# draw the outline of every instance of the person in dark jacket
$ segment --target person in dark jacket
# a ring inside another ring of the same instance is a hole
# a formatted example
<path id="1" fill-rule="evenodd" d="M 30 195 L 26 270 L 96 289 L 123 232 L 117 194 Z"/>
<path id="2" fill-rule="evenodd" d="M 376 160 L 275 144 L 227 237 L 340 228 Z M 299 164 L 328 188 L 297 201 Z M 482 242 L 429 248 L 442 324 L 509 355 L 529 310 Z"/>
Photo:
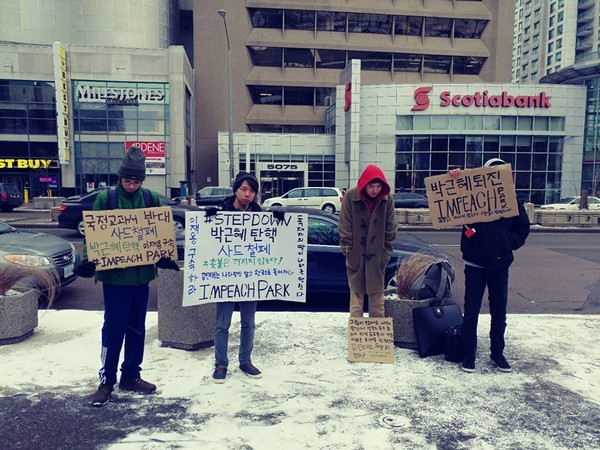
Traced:
<path id="1" fill-rule="evenodd" d="M 168 258 L 161 258 L 156 264 L 104 270 L 96 272 L 94 263 L 87 260 L 87 251 L 85 241 L 83 247 L 83 260 L 78 270 L 78 274 L 83 277 L 91 277 L 95 275 L 95 280 L 103 282 L 104 320 L 102 335 L 101 368 L 99 372 L 100 384 L 96 392 L 91 397 L 92 406 L 102 406 L 108 403 L 117 380 L 117 371 L 120 353 L 124 342 L 125 348 L 119 385 L 120 390 L 128 390 L 146 394 L 153 393 L 156 389 L 155 385 L 142 379 L 140 375 L 143 358 L 145 334 L 145 322 L 149 293 L 149 282 L 155 278 L 157 273 L 156 267 L 167 269 L 180 270 L 176 263 Z M 118 172 L 119 181 L 116 187 L 117 197 L 117 209 L 135 209 L 159 206 L 158 194 L 151 191 L 152 204 L 146 205 L 141 189 L 145 176 L 145 156 L 139 148 L 132 146 L 127 151 Z M 109 191 L 105 190 L 98 193 L 92 208 L 97 211 L 109 209 Z"/>
<path id="2" fill-rule="evenodd" d="M 213 382 L 220 384 L 225 382 L 228 369 L 228 339 L 235 302 L 233 298 L 229 301 L 216 303 L 216 323 L 214 333 L 215 355 L 215 369 L 213 373 Z M 251 355 L 254 343 L 255 323 L 255 315 L 257 307 L 257 301 L 243 301 L 239 303 L 241 326 L 239 354 L 239 369 L 251 378 L 260 378 L 263 374 L 251 363 Z M 233 184 L 233 195 L 224 199 L 220 206 L 223 211 L 260 212 L 261 208 L 256 201 L 259 185 L 257 178 L 253 174 L 246 172 L 239 172 Z"/>
<path id="3" fill-rule="evenodd" d="M 490 358 L 501 372 L 510 372 L 512 368 L 504 356 L 509 267 L 514 259 L 513 252 L 524 245 L 530 230 L 530 223 L 522 202 L 518 202 L 519 216 L 501 218 L 494 221 L 464 225 L 461 237 L 461 249 L 465 266 L 465 282 L 464 313 L 462 339 L 464 356 L 461 369 L 466 372 L 474 372 L 477 343 L 477 332 L 478 318 L 485 289 L 487 286 L 491 319 L 490 335 L 491 349 Z M 485 162 L 484 167 L 506 164 L 502 159 L 494 158 Z M 460 173 L 460 169 L 455 169 L 449 173 L 457 177 Z"/>
<path id="4" fill-rule="evenodd" d="M 361 174 L 356 187 L 350 188 L 344 196 L 340 213 L 339 227 L 341 251 L 346 257 L 346 267 L 350 292 L 350 317 L 363 317 L 364 295 L 369 295 L 369 317 L 384 317 L 384 300 L 385 268 L 391 257 L 397 232 L 397 225 L 394 202 L 390 187 L 382 170 L 374 165 L 368 165 Z"/>

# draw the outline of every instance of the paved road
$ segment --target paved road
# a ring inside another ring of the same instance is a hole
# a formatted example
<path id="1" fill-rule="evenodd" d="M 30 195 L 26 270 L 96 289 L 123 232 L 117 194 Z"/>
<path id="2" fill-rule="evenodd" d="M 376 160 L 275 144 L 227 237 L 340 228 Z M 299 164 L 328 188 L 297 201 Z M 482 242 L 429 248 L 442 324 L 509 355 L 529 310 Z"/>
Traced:
<path id="1" fill-rule="evenodd" d="M 525 247 L 516 252 L 510 275 L 509 313 L 583 313 L 600 314 L 600 240 L 598 230 L 569 230 L 555 231 L 534 227 Z M 401 231 L 402 237 L 406 239 L 426 242 L 437 246 L 450 255 L 456 271 L 456 279 L 453 286 L 453 297 L 461 306 L 464 293 L 464 277 L 460 251 L 458 245 L 460 239 L 459 230 L 439 232 L 431 230 L 408 228 Z M 66 309 L 102 310 L 102 295 L 101 286 L 88 279 L 80 279 L 65 288 L 55 308 Z M 76 247 L 81 251 L 81 239 L 71 230 L 59 229 L 48 220 L 49 212 L 17 212 L 11 213 L 0 213 L 0 219 L 9 219 L 14 226 L 23 226 L 37 218 L 46 226 L 38 230 L 61 236 L 75 243 Z M 329 311 L 345 311 L 347 307 L 345 298 L 309 298 L 309 310 L 319 310 L 324 303 Z M 296 310 L 299 306 L 280 302 L 268 305 L 264 302 L 263 309 L 292 307 Z M 150 310 L 156 310 L 157 301 L 155 284 L 151 284 Z"/>

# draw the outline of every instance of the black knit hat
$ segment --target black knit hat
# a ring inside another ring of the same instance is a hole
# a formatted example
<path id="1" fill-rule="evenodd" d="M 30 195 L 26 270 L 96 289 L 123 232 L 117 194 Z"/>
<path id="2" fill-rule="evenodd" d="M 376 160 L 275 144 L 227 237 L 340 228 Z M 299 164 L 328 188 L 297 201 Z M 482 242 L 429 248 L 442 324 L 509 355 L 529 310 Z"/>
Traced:
<path id="1" fill-rule="evenodd" d="M 235 193 L 240 186 L 245 180 L 255 192 L 258 192 L 258 186 L 259 184 L 257 178 L 253 174 L 246 172 L 239 172 L 236 176 L 235 180 L 233 184 L 233 192 Z"/>
<path id="2" fill-rule="evenodd" d="M 118 171 L 119 178 L 125 178 L 137 181 L 144 181 L 146 174 L 145 156 L 141 150 L 134 146 L 128 147 L 128 149 L 123 159 L 120 167 Z"/>

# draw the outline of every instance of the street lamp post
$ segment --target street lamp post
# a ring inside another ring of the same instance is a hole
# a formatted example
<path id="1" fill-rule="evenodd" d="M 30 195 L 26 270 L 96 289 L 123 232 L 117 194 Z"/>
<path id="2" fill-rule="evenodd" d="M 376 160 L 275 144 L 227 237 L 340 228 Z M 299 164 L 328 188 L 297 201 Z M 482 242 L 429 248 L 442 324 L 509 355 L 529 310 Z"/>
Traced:
<path id="1" fill-rule="evenodd" d="M 218 14 L 223 20 L 226 35 L 228 54 L 227 88 L 228 106 L 228 139 L 229 161 L 230 184 L 232 187 L 235 176 L 234 169 L 233 131 L 232 83 L 231 51 L 231 49 L 226 19 L 226 11 L 223 9 L 218 10 Z"/>

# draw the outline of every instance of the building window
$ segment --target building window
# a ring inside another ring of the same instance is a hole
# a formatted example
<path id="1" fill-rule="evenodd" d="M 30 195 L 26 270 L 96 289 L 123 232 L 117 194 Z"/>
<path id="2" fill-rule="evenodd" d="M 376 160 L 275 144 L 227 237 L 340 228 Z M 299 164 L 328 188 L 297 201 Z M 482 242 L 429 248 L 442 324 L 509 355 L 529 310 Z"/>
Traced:
<path id="1" fill-rule="evenodd" d="M 487 24 L 487 21 L 482 20 L 464 19 L 454 19 L 454 38 L 463 38 L 480 39 Z"/>
<path id="2" fill-rule="evenodd" d="M 345 32 L 346 28 L 347 14 L 339 12 L 317 11 L 317 31 L 324 31 Z"/>
<path id="3" fill-rule="evenodd" d="M 482 57 L 453 57 L 453 74 L 475 75 L 479 74 L 486 59 Z"/>
<path id="4" fill-rule="evenodd" d="M 550 53 L 554 51 L 554 44 L 555 43 L 551 42 L 548 44 L 547 51 Z"/>
<path id="5" fill-rule="evenodd" d="M 253 27 L 258 28 L 269 28 L 282 29 L 283 25 L 283 10 L 279 9 L 257 8 L 249 8 L 248 11 L 250 15 L 251 20 Z"/>
<path id="6" fill-rule="evenodd" d="M 314 68 L 314 55 L 312 49 L 302 48 L 285 48 L 284 51 L 284 67 L 291 67 L 310 68 Z"/>
<path id="7" fill-rule="evenodd" d="M 348 13 L 348 32 L 383 34 L 390 34 L 392 26 L 392 16 L 390 15 L 359 13 Z"/>
<path id="8" fill-rule="evenodd" d="M 394 70 L 401 72 L 421 72 L 422 55 L 416 54 L 409 54 L 395 53 L 394 56 Z"/>
<path id="9" fill-rule="evenodd" d="M 275 47 L 248 47 L 251 58 L 253 65 L 257 66 L 278 67 L 282 67 L 283 61 L 283 49 Z"/>
<path id="10" fill-rule="evenodd" d="M 294 30 L 315 30 L 315 11 L 297 10 L 285 10 L 284 17 L 285 29 Z"/>
<path id="11" fill-rule="evenodd" d="M 426 17 L 425 20 L 425 36 L 436 37 L 450 37 L 451 31 L 452 19 L 441 18 L 433 17 Z"/>
<path id="12" fill-rule="evenodd" d="M 562 47 L 562 38 L 558 38 L 556 41 L 556 47 L 557 49 L 561 49 Z"/>
<path id="13" fill-rule="evenodd" d="M 450 73 L 451 58 L 452 57 L 448 56 L 424 55 L 423 62 L 423 73 Z"/>
<path id="14" fill-rule="evenodd" d="M 419 36 L 422 34 L 423 24 L 423 17 L 407 16 L 397 16 L 396 19 L 395 34 L 399 35 L 414 36 Z"/>
<path id="15" fill-rule="evenodd" d="M 55 92 L 54 83 L 39 81 L 0 80 L 0 132 L 11 134 L 32 134 L 55 135 L 57 129 L 56 116 Z"/>
<path id="16" fill-rule="evenodd" d="M 555 29 L 551 29 L 549 30 L 548 39 L 553 39 L 555 34 Z"/>
<path id="17" fill-rule="evenodd" d="M 343 69 L 346 64 L 346 50 L 341 50 L 315 49 L 315 60 L 317 68 L 332 69 Z"/>
<path id="18" fill-rule="evenodd" d="M 377 52 L 355 51 L 348 51 L 348 60 L 357 59 L 361 59 L 361 70 L 372 70 L 389 71 L 391 68 L 391 62 L 392 54 L 390 53 Z"/>

